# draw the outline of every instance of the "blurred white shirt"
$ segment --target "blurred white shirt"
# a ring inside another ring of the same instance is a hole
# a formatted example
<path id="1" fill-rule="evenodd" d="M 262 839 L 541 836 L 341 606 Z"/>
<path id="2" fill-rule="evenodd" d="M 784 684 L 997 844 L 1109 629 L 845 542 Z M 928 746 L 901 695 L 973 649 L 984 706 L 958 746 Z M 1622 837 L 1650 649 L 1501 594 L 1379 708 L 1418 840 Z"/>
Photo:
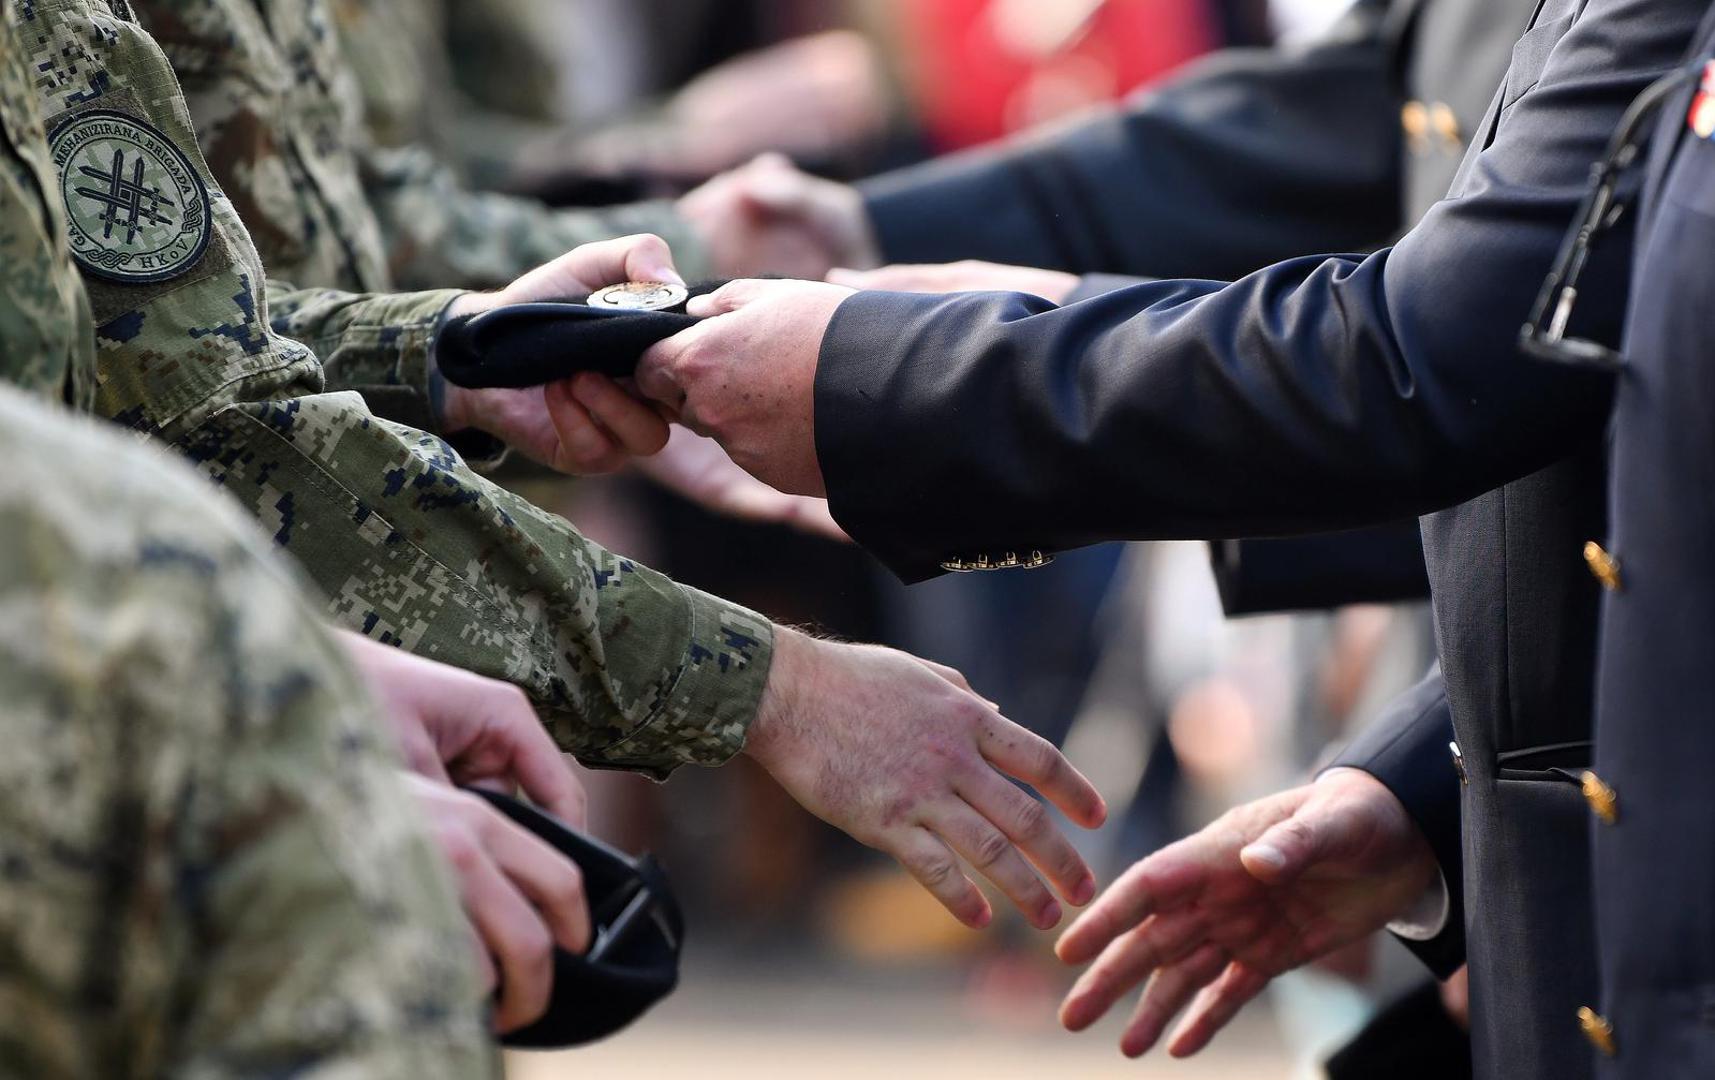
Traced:
<path id="1" fill-rule="evenodd" d="M 1279 44 L 1293 45 L 1312 40 L 1326 32 L 1353 4 L 1355 0 L 1269 0 L 1270 20 Z"/>

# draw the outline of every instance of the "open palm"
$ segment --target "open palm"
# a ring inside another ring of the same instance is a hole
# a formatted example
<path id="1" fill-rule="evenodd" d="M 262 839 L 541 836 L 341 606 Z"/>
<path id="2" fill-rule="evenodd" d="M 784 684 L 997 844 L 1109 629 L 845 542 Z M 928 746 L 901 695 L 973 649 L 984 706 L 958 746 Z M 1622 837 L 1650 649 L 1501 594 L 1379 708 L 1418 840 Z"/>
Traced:
<path id="1" fill-rule="evenodd" d="M 1139 983 L 1149 980 L 1120 1044 L 1126 1054 L 1137 1057 L 1156 1044 L 1170 1019 L 1196 998 L 1168 1048 L 1177 1057 L 1197 1052 L 1275 976 L 1376 931 L 1404 911 L 1435 882 L 1436 867 L 1426 841 L 1396 798 L 1380 782 L 1357 770 L 1338 769 L 1312 784 L 1233 809 L 1198 833 L 1158 851 L 1131 867 L 1062 937 L 1057 952 L 1073 965 L 1096 959 L 1062 1004 L 1062 1022 L 1074 1032 L 1089 1026 Z"/>

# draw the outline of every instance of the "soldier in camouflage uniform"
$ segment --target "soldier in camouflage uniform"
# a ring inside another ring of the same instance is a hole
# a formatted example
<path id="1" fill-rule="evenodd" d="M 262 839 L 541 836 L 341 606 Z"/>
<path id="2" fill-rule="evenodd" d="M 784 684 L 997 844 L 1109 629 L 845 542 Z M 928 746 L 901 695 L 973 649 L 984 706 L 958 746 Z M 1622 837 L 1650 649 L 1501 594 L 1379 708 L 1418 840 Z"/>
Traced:
<path id="1" fill-rule="evenodd" d="M 485 1077 L 499 1074 L 455 894 L 397 774 L 398 762 L 376 721 L 377 709 L 301 596 L 299 581 L 237 512 L 161 452 L 29 402 L 19 391 L 85 408 L 93 400 L 96 368 L 91 317 L 67 236 L 26 60 L 8 4 L 0 10 L 0 351 L 12 388 L 0 388 L 0 554 L 0 600 L 7 612 L 0 652 L 0 731 L 11 750 L 0 767 L 0 1076 L 246 1077 L 259 1075 Z"/>
<path id="2" fill-rule="evenodd" d="M 376 418 L 355 393 L 325 393 L 321 366 L 312 350 L 273 331 L 261 262 L 232 204 L 208 174 L 164 56 L 126 11 L 100 0 L 40 0 L 21 8 L 22 30 L 49 128 L 49 200 L 69 208 L 68 236 L 94 308 L 98 365 L 94 410 L 179 447 L 255 514 L 315 577 L 337 621 L 415 652 L 523 686 L 540 706 L 562 745 L 592 763 L 639 768 L 661 776 L 682 762 L 720 763 L 740 748 L 768 672 L 772 633 L 767 619 L 686 587 L 589 543 L 566 523 L 479 477 L 440 438 Z M 456 292 L 354 297 L 320 291 L 302 309 L 316 312 L 313 342 L 345 370 L 389 387 L 420 385 L 435 324 Z M 258 67 L 259 84 L 281 73 Z"/>
<path id="3" fill-rule="evenodd" d="M 328 392 L 316 354 L 272 328 L 261 262 L 231 202 L 209 176 L 167 59 L 121 0 L 32 0 L 19 6 L 23 42 L 48 122 L 46 201 L 66 208 L 65 235 L 93 303 L 97 348 L 95 411 L 179 447 L 222 485 L 311 571 L 336 621 L 423 655 L 518 684 L 538 703 L 558 743 L 588 763 L 664 775 L 683 762 L 717 764 L 744 748 L 808 809 L 896 858 L 968 925 L 986 925 L 992 909 L 953 857 L 968 857 L 1041 927 L 1054 925 L 1062 911 L 1026 858 L 1076 904 L 1094 894 L 1094 879 L 1075 850 L 1003 773 L 1031 782 L 1080 824 L 1097 825 L 1105 812 L 1099 796 L 1054 748 L 1003 718 L 950 671 L 889 650 L 819 642 L 601 550 L 557 518 L 481 479 L 441 438 L 376 417 L 356 392 Z M 317 341 L 342 361 L 336 368 L 421 393 L 428 346 L 441 313 L 475 294 L 352 295 L 318 291 Z M 557 289 L 588 253 L 575 252 L 512 286 Z M 617 281 L 628 271 L 598 257 L 595 273 Z M 304 164 L 303 144 L 288 143 L 289 157 Z"/>
<path id="4" fill-rule="evenodd" d="M 184 1077 L 497 1077 L 464 921 L 447 871 L 422 831 L 370 702 L 277 556 L 187 469 L 156 451 L 0 388 L 0 590 L 4 642 L 0 644 L 0 735 L 11 750 L 0 758 L 0 1077 Z"/>

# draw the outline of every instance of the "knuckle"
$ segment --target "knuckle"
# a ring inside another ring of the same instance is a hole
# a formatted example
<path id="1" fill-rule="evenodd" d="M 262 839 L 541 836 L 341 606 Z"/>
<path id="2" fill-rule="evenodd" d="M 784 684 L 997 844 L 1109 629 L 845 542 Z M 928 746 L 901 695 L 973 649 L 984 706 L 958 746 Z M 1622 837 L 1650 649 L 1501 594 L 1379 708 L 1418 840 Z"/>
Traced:
<path id="1" fill-rule="evenodd" d="M 1026 742 L 1026 753 L 1030 766 L 1035 774 L 1045 778 L 1058 776 L 1065 765 L 1061 752 L 1048 741 L 1032 734 Z"/>
<path id="2" fill-rule="evenodd" d="M 921 881 L 933 891 L 950 883 L 957 873 L 955 866 L 949 859 L 939 855 L 921 857 L 916 862 L 914 868 Z"/>
<path id="3" fill-rule="evenodd" d="M 441 829 L 439 835 L 439 845 L 448 862 L 460 876 L 468 875 L 476 869 L 483 857 L 482 847 L 467 829 L 457 827 Z"/>
<path id="4" fill-rule="evenodd" d="M 1051 830 L 1050 820 L 1044 805 L 1035 799 L 1028 799 L 1020 804 L 1014 816 L 1014 827 L 1019 836 L 1031 838 L 1039 838 Z"/>
<path id="5" fill-rule="evenodd" d="M 582 873 L 574 866 L 566 864 L 561 873 L 556 874 L 546 888 L 547 898 L 555 907 L 570 907 L 581 905 L 584 900 L 584 883 Z"/>
<path id="6" fill-rule="evenodd" d="M 979 866 L 992 867 L 1006 857 L 1012 850 L 1012 842 L 998 831 L 986 830 L 977 840 L 973 847 L 973 857 Z"/>
<path id="7" fill-rule="evenodd" d="M 500 692 L 501 698 L 501 708 L 508 713 L 516 713 L 519 717 L 534 720 L 536 716 L 533 704 L 527 692 L 517 684 L 501 682 L 497 685 L 503 688 Z"/>

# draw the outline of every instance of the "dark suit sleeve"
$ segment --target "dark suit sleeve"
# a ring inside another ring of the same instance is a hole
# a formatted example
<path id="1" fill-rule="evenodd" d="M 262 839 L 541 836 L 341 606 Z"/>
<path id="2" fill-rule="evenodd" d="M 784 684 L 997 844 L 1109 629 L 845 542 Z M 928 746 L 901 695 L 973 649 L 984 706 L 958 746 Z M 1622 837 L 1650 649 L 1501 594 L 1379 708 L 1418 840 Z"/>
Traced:
<path id="1" fill-rule="evenodd" d="M 1397 797 L 1428 840 L 1447 886 L 1450 904 L 1446 926 L 1437 937 L 1424 941 L 1400 938 L 1439 978 L 1446 979 L 1465 960 L 1461 826 L 1461 784 L 1451 759 L 1450 744 L 1455 736 L 1444 684 L 1437 664 L 1425 679 L 1391 703 L 1378 719 L 1359 734 L 1329 767 L 1353 767 L 1371 774 Z"/>
<path id="2" fill-rule="evenodd" d="M 1397 246 L 1370 255 L 1305 258 L 1279 264 L 1235 282 L 1166 281 L 1135 285 L 1062 308 L 1021 294 L 856 294 L 839 307 L 823 339 L 816 387 L 815 426 L 819 459 L 835 515 L 854 537 L 910 581 L 932 575 L 942 560 L 1071 547 L 1103 540 L 1289 535 L 1377 524 L 1453 505 L 1553 462 L 1604 422 L 1612 385 L 1603 375 L 1521 358 L 1516 338 L 1610 134 L 1630 100 L 1677 61 L 1702 6 L 1694 0 L 1593 0 L 1533 72 L 1509 72 L 1509 86 L 1529 81 L 1499 116 L 1496 139 L 1467 165 L 1460 196 L 1441 202 Z M 1571 331 L 1617 342 L 1627 293 L 1628 214 L 1596 248 Z"/>
<path id="3" fill-rule="evenodd" d="M 1400 232 L 1401 105 L 1382 2 L 1364 1 L 1324 43 L 1307 51 L 1226 50 L 1120 106 L 992 149 L 978 149 L 874 179 L 860 186 L 886 261 L 935 262 L 972 258 L 1085 272 L 1230 277 L 1305 252 L 1375 248 Z"/>
<path id="4" fill-rule="evenodd" d="M 1211 567 L 1226 616 L 1323 609 L 1358 603 L 1388 603 L 1427 599 L 1429 589 L 1418 522 L 1411 520 L 1364 529 L 1301 537 L 1215 541 L 1210 546 Z"/>

